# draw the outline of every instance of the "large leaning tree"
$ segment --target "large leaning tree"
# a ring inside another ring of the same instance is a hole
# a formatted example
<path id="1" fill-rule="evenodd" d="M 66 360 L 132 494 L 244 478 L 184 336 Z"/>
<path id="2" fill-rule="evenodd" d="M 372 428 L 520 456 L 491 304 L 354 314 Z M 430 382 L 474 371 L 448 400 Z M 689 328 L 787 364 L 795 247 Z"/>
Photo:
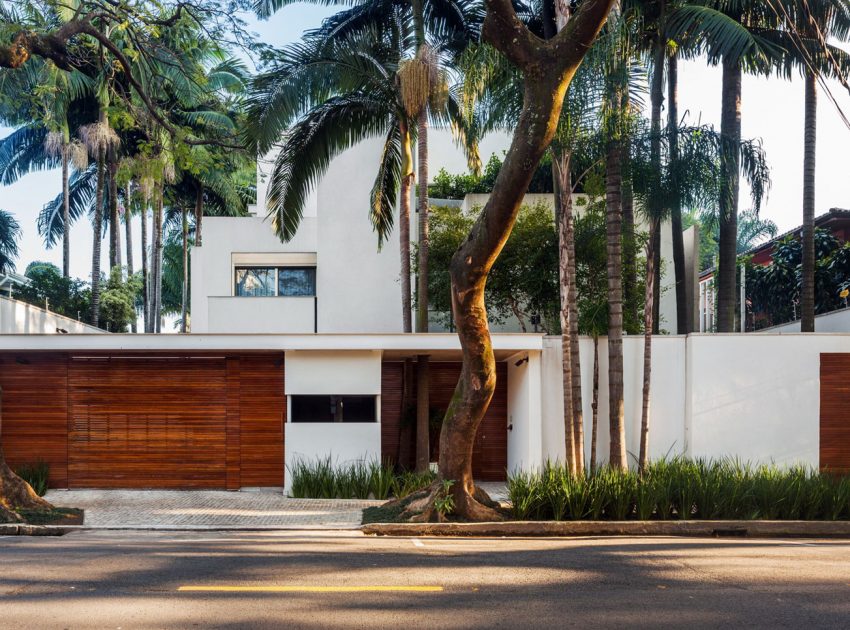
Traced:
<path id="1" fill-rule="evenodd" d="M 533 34 L 517 17 L 511 0 L 487 0 L 482 38 L 503 54 L 523 75 L 523 104 L 510 147 L 488 200 L 467 238 L 453 256 L 450 268 L 453 314 L 462 349 L 463 362 L 461 375 L 443 422 L 440 444 L 438 481 L 428 490 L 410 500 L 401 516 L 417 520 L 430 520 L 438 516 L 435 504 L 445 493 L 444 481 L 451 481 L 450 492 L 456 517 L 473 520 L 491 520 L 502 518 L 486 495 L 474 487 L 471 464 L 474 438 L 494 393 L 496 382 L 496 365 L 489 331 L 484 293 L 488 274 L 511 233 L 525 193 L 540 159 L 554 137 L 566 92 L 575 73 L 606 19 L 614 0 L 586 0 L 581 3 L 565 28 L 551 39 L 543 40 Z"/>

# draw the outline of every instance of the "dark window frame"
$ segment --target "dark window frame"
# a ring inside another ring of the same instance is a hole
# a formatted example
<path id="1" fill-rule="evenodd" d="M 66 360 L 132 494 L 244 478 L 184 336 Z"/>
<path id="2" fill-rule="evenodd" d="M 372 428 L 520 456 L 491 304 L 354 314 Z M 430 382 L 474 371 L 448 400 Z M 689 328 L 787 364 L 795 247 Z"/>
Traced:
<path id="1" fill-rule="evenodd" d="M 233 277 L 233 293 L 234 297 L 248 297 L 252 298 L 261 297 L 294 297 L 315 298 L 317 295 L 317 265 L 254 265 L 246 264 L 234 266 Z M 248 270 L 259 271 L 273 272 L 273 276 L 270 280 L 271 287 L 274 292 L 264 295 L 253 295 L 240 293 L 238 276 L 240 271 L 250 271 Z M 313 273 L 308 273 L 308 279 L 312 281 L 312 293 L 295 295 L 285 293 L 281 293 L 281 270 L 303 270 Z"/>
<path id="2" fill-rule="evenodd" d="M 289 394 L 289 414 L 287 421 L 291 423 L 360 424 L 374 424 L 379 423 L 379 396 L 374 394 L 351 395 L 299 394 Z M 348 405 L 350 416 L 346 419 L 346 405 Z"/>

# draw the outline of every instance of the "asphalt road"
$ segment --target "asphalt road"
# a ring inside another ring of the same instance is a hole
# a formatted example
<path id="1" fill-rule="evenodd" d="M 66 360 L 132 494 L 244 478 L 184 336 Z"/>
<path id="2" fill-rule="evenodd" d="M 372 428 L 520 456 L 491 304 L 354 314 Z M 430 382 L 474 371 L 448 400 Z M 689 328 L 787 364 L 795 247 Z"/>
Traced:
<path id="1" fill-rule="evenodd" d="M 850 541 L 702 539 L 374 539 L 351 532 L 88 532 L 56 538 L 0 537 L 0 628 L 190 628 L 194 627 L 359 628 L 397 627 L 412 628 L 685 627 L 850 628 Z"/>

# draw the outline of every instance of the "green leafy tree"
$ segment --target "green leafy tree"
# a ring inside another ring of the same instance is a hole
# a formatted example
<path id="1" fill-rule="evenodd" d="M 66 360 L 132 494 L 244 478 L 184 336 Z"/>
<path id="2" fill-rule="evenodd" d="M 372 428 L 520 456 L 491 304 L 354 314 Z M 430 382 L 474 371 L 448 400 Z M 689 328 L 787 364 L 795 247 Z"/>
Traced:
<path id="1" fill-rule="evenodd" d="M 11 214 L 4 210 L 0 210 L 0 273 L 7 273 L 15 270 L 15 261 L 19 255 L 18 242 L 21 234 L 19 224 Z"/>
<path id="2" fill-rule="evenodd" d="M 103 323 L 106 329 L 112 332 L 126 332 L 129 327 L 136 319 L 136 310 L 135 306 L 138 294 L 141 289 L 141 279 L 134 275 L 125 279 L 121 268 L 116 266 L 111 269 L 109 277 L 105 284 L 101 299 L 101 313 L 103 317 Z"/>
<path id="3" fill-rule="evenodd" d="M 87 284 L 79 279 L 66 277 L 59 268 L 50 263 L 35 261 L 28 265 L 25 274 L 30 281 L 28 285 L 20 289 L 16 297 L 21 300 L 52 311 L 72 319 L 78 319 L 88 322 L 88 315 L 90 311 L 90 291 Z"/>

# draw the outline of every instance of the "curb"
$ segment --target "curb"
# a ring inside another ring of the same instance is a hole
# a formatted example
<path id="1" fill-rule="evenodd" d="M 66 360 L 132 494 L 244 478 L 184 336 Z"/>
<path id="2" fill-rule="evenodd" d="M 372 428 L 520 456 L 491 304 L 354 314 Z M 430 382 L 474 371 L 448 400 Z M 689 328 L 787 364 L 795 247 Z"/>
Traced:
<path id="1" fill-rule="evenodd" d="M 672 536 L 695 537 L 751 537 L 756 538 L 791 537 L 850 538 L 850 521 L 717 521 L 525 521 L 469 523 L 379 523 L 364 525 L 360 528 L 365 535 L 413 537 L 424 536 L 481 537 L 567 537 L 600 536 Z"/>
<path id="2" fill-rule="evenodd" d="M 49 526 L 22 524 L 0 524 L 0 536 L 61 536 L 71 531 L 75 531 L 65 526 Z"/>

